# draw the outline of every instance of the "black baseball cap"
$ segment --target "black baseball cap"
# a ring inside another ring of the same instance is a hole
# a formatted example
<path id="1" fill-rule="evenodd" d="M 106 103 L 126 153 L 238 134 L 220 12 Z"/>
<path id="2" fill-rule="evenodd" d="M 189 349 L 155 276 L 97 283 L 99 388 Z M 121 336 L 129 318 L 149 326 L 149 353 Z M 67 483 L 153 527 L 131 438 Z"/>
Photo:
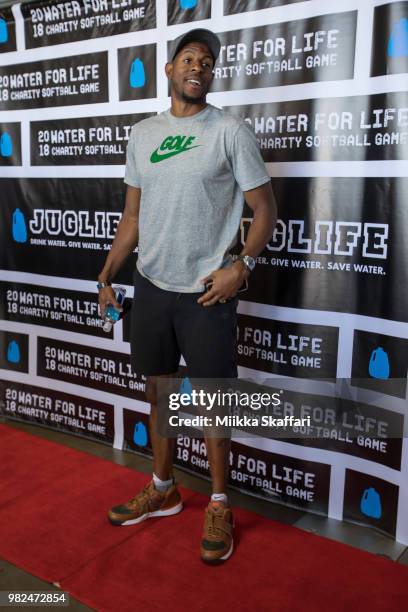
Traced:
<path id="1" fill-rule="evenodd" d="M 185 45 L 191 42 L 201 42 L 207 45 L 215 63 L 218 57 L 221 47 L 221 43 L 217 35 L 208 29 L 202 29 L 194 29 L 188 32 L 174 40 L 173 43 L 171 55 L 171 61 L 173 61 L 176 56 Z"/>

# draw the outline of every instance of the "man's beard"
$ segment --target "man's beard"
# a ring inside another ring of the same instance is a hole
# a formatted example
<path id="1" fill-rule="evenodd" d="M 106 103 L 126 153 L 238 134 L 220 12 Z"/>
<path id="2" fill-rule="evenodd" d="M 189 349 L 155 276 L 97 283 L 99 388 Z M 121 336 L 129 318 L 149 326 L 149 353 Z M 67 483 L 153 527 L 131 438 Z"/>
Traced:
<path id="1" fill-rule="evenodd" d="M 184 92 L 182 92 L 182 99 L 186 102 L 190 103 L 191 104 L 201 104 L 205 102 L 206 94 L 207 93 L 205 93 L 199 97 L 194 97 L 190 96 Z"/>

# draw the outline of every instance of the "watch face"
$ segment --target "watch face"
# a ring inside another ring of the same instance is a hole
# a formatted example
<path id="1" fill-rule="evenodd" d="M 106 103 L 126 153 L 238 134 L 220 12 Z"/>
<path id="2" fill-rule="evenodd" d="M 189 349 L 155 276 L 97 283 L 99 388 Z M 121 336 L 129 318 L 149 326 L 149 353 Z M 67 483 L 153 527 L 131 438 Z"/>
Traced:
<path id="1" fill-rule="evenodd" d="M 244 258 L 244 262 L 245 264 L 251 272 L 255 267 L 255 263 L 256 265 L 255 259 L 250 256 L 245 256 Z"/>

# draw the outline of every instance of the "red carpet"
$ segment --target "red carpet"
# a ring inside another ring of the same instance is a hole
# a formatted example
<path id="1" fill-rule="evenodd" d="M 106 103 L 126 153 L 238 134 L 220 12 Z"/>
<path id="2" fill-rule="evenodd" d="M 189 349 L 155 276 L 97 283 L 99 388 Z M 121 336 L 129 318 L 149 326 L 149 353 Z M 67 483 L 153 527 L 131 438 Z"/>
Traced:
<path id="1" fill-rule="evenodd" d="M 63 588 L 88 606 L 101 611 L 150 611 L 175 609 L 210 610 L 216 607 L 281 612 L 314 611 L 348 612 L 352 609 L 387 612 L 405 610 L 408 597 L 408 568 L 387 560 L 261 517 L 236 508 L 235 515 L 237 524 L 236 551 L 225 566 L 208 567 L 199 561 L 198 548 L 206 499 L 202 496 L 182 489 L 185 511 L 173 517 L 150 520 L 135 526 L 114 528 L 106 521 L 105 512 L 110 505 L 125 500 L 146 482 L 146 476 L 134 471 L 4 426 L 0 426 L 0 555 L 12 563 L 49 582 L 60 582 Z"/>

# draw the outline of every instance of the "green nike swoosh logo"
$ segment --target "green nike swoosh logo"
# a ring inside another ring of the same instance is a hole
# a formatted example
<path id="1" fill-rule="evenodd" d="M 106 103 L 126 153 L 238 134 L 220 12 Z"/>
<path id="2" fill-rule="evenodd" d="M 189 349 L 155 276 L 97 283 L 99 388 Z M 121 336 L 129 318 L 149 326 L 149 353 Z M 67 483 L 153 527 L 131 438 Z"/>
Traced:
<path id="1" fill-rule="evenodd" d="M 164 154 L 159 154 L 157 148 L 151 155 L 150 160 L 152 163 L 156 163 L 171 157 L 200 146 L 202 145 L 195 145 L 190 147 L 182 149 L 174 150 Z"/>

